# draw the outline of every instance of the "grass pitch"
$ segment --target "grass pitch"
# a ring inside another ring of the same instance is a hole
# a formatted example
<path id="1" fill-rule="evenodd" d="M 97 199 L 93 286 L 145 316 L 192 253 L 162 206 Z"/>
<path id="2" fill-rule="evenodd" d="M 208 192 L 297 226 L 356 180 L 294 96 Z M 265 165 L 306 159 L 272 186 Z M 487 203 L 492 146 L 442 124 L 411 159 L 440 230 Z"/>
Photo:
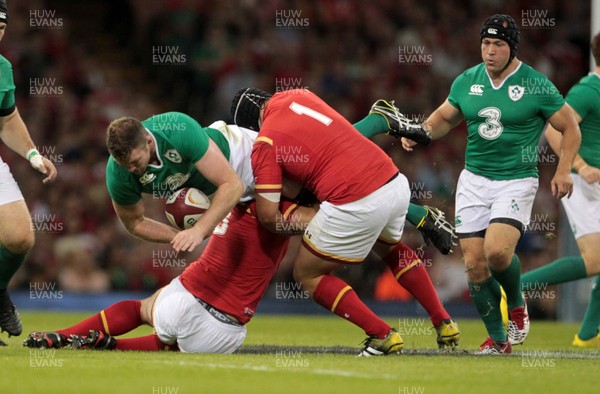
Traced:
<path id="1" fill-rule="evenodd" d="M 248 335 L 244 347 L 235 355 L 206 355 L 166 353 L 75 351 L 70 349 L 48 350 L 35 350 L 22 347 L 21 342 L 30 331 L 62 328 L 77 322 L 90 314 L 38 312 L 23 312 L 24 334 L 17 338 L 1 338 L 10 345 L 1 349 L 0 393 L 134 393 L 157 394 L 213 393 L 371 393 L 410 394 L 427 393 L 505 393 L 509 391 L 535 393 L 596 392 L 595 376 L 600 365 L 600 350 L 577 350 L 570 347 L 570 343 L 578 328 L 577 324 L 569 324 L 534 321 L 526 344 L 515 348 L 512 356 L 488 357 L 475 356 L 474 352 L 485 338 L 483 325 L 478 321 L 460 320 L 461 342 L 459 350 L 448 353 L 438 352 L 434 332 L 426 320 L 418 318 L 387 319 L 390 324 L 398 328 L 405 342 L 404 354 L 365 359 L 354 357 L 364 336 L 361 330 L 335 316 L 258 316 L 248 325 Z M 149 334 L 152 328 L 146 327 L 133 331 L 132 336 Z"/>

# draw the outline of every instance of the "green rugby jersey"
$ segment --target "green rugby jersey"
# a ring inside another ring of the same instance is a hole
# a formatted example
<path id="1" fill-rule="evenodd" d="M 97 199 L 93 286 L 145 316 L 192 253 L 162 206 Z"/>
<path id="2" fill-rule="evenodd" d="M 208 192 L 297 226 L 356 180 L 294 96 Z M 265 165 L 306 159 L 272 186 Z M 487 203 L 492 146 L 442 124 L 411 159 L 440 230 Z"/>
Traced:
<path id="1" fill-rule="evenodd" d="M 183 187 L 193 187 L 202 191 L 207 195 L 211 195 L 216 191 L 216 187 L 197 171 L 194 165 L 207 151 L 211 138 L 227 159 L 230 154 L 230 146 L 222 133 L 215 129 L 202 127 L 198 122 L 186 114 L 175 112 L 169 112 L 152 116 L 141 123 L 149 131 L 156 143 L 156 153 L 159 160 L 159 165 L 148 165 L 145 172 L 142 176 L 137 176 L 118 164 L 111 155 L 108 160 L 106 170 L 106 181 L 108 190 L 112 200 L 120 205 L 129 205 L 137 203 L 141 198 L 141 193 L 151 194 L 155 197 L 164 199 L 168 197 L 171 192 Z"/>
<path id="2" fill-rule="evenodd" d="M 15 103 L 15 85 L 13 79 L 12 65 L 6 58 L 0 55 L 0 117 L 6 116 L 10 114 L 14 111 Z"/>
<path id="3" fill-rule="evenodd" d="M 583 78 L 575 85 L 569 91 L 566 98 L 567 103 L 577 112 L 582 119 L 580 127 L 582 137 L 580 149 L 578 153 L 589 165 L 600 168 L 600 75 L 593 72 Z"/>
<path id="4" fill-rule="evenodd" d="M 523 63 L 505 79 L 500 87 L 493 86 L 483 63 L 467 70 L 455 79 L 452 85 L 448 100 L 454 107 L 461 111 L 467 124 L 468 132 L 465 159 L 465 168 L 474 173 L 495 180 L 504 180 L 538 176 L 538 145 L 546 120 L 564 105 L 564 100 L 554 85 L 542 74 Z"/>

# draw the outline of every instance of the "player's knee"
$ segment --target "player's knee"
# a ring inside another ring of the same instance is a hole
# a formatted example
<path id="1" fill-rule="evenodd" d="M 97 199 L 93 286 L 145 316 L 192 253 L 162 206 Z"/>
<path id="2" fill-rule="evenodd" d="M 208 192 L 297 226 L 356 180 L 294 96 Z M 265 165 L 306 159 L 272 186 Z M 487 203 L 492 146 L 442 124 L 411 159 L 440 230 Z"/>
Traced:
<path id="1" fill-rule="evenodd" d="M 591 253 L 593 254 L 582 252 L 582 257 L 584 261 L 586 272 L 588 277 L 594 276 L 600 274 L 600 254 Z"/>
<path id="2" fill-rule="evenodd" d="M 15 254 L 26 254 L 33 248 L 35 240 L 34 233 L 29 228 L 29 231 L 15 232 L 12 236 L 7 239 L 3 240 L 3 246 L 11 252 Z"/>
<path id="3" fill-rule="evenodd" d="M 508 248 L 493 247 L 489 248 L 485 252 L 485 256 L 487 261 L 489 265 L 492 269 L 501 271 L 507 268 L 512 258 L 513 252 L 508 250 Z"/>

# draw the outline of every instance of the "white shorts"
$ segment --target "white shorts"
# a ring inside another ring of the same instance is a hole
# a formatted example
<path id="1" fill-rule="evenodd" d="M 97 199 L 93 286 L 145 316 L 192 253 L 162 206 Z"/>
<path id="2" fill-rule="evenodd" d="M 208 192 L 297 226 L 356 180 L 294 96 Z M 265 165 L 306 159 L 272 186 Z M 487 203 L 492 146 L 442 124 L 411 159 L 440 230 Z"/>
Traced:
<path id="1" fill-rule="evenodd" d="M 0 205 L 4 205 L 15 201 L 24 200 L 23 196 L 18 185 L 14 179 L 7 164 L 0 159 Z"/>
<path id="2" fill-rule="evenodd" d="M 369 195 L 357 201 L 340 205 L 334 205 L 327 202 L 321 203 L 319 210 L 310 222 L 304 234 L 303 243 L 313 254 L 326 259 L 340 262 L 359 263 L 364 260 L 377 240 L 392 244 L 397 243 L 401 238 L 410 197 L 410 189 L 406 177 L 399 173 L 396 178 Z"/>
<path id="3" fill-rule="evenodd" d="M 217 121 L 208 126 L 209 127 L 218 130 L 224 135 L 229 143 L 230 151 L 229 161 L 235 171 L 242 181 L 244 188 L 244 192 L 239 201 L 244 202 L 254 199 L 255 187 L 255 183 L 251 163 L 251 156 L 253 145 L 258 133 L 251 130 L 239 127 L 236 125 L 228 125 L 223 121 Z"/>
<path id="4" fill-rule="evenodd" d="M 493 180 L 474 174 L 464 168 L 460 175 L 456 192 L 455 222 L 456 234 L 460 237 L 479 235 L 483 236 L 483 232 L 489 225 L 491 221 L 502 222 L 513 225 L 523 232 L 529 223 L 532 209 L 539 182 L 537 178 L 530 177 L 512 180 Z"/>
<path id="5" fill-rule="evenodd" d="M 168 285 L 164 287 L 155 300 L 152 313 L 155 332 L 163 343 L 170 345 L 177 343 L 181 352 L 190 353 L 215 353 L 228 354 L 233 352 L 241 346 L 246 336 L 246 327 L 242 325 L 234 325 L 223 323 L 211 315 L 181 283 L 178 276 Z"/>
<path id="6" fill-rule="evenodd" d="M 596 233 L 600 233 L 600 183 L 588 184 L 581 176 L 571 173 L 574 187 L 572 196 L 568 199 L 565 197 L 561 199 L 562 204 L 566 212 L 571 228 L 576 239 L 589 234 Z"/>

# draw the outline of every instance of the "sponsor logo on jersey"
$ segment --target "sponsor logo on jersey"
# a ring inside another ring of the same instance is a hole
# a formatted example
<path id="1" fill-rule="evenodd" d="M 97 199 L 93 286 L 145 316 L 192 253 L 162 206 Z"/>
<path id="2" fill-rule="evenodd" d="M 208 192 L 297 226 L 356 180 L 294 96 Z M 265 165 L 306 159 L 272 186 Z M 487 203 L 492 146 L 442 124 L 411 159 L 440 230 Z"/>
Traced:
<path id="1" fill-rule="evenodd" d="M 180 188 L 190 177 L 191 176 L 188 172 L 188 174 L 176 173 L 166 178 L 164 182 L 167 184 L 171 191 L 172 190 L 176 190 Z"/>
<path id="2" fill-rule="evenodd" d="M 479 84 L 475 84 L 471 86 L 470 89 L 469 95 L 483 96 L 483 85 Z"/>
<path id="3" fill-rule="evenodd" d="M 182 162 L 182 158 L 176 149 L 170 149 L 165 152 L 164 157 L 170 161 L 174 163 L 180 163 Z"/>
<path id="4" fill-rule="evenodd" d="M 140 183 L 143 185 L 144 185 L 148 184 L 152 182 L 156 179 L 156 175 L 152 173 L 147 172 L 145 173 L 144 173 L 142 177 L 139 178 Z"/>
<path id="5" fill-rule="evenodd" d="M 493 28 L 488 28 L 487 33 L 488 31 L 488 35 L 489 34 L 497 35 L 497 29 Z"/>
<path id="6" fill-rule="evenodd" d="M 509 97 L 511 100 L 516 102 L 522 98 L 525 91 L 525 88 L 521 86 L 517 85 L 510 85 L 508 88 L 508 93 Z"/>

